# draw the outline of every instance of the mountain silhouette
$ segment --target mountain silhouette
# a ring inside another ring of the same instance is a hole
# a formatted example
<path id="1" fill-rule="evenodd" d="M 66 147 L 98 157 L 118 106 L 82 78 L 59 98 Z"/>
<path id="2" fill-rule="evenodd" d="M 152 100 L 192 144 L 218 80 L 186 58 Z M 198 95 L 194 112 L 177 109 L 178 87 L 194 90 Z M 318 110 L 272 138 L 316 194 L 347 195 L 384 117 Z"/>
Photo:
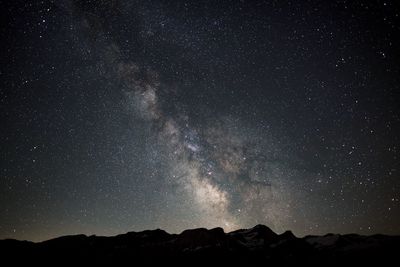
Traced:
<path id="1" fill-rule="evenodd" d="M 15 264 L 46 264 L 56 265 L 73 264 L 146 266 L 147 265 L 188 265 L 193 266 L 221 264 L 226 265 L 260 266 L 269 264 L 298 265 L 304 264 L 313 265 L 335 266 L 341 264 L 349 264 L 380 265 L 391 262 L 396 262 L 400 249 L 400 236 L 390 236 L 382 235 L 364 236 L 353 234 L 342 235 L 334 234 L 329 234 L 322 236 L 307 236 L 299 239 L 288 230 L 279 236 L 265 225 L 258 225 L 250 229 L 242 229 L 227 233 L 221 228 L 208 229 L 202 228 L 186 230 L 179 234 L 171 234 L 159 229 L 128 233 L 110 237 L 78 235 L 60 237 L 37 243 L 10 239 L 0 240 L 0 256 L 3 262 Z"/>

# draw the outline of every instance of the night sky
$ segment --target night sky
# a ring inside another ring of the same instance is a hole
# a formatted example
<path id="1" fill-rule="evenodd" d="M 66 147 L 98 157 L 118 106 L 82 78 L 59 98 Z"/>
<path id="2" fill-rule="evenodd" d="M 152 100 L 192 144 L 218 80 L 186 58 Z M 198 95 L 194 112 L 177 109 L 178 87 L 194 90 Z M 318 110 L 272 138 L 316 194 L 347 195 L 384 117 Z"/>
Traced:
<path id="1" fill-rule="evenodd" d="M 290 229 L 298 236 L 329 233 L 400 234 L 400 161 L 398 157 L 400 136 L 400 9 L 394 1 L 107 1 L 1 1 L 0 112 L 0 238 L 27 239 L 37 241 L 68 234 L 114 235 L 131 231 L 160 228 L 174 234 L 188 228 L 221 226 L 227 231 L 264 224 L 279 233 Z"/>

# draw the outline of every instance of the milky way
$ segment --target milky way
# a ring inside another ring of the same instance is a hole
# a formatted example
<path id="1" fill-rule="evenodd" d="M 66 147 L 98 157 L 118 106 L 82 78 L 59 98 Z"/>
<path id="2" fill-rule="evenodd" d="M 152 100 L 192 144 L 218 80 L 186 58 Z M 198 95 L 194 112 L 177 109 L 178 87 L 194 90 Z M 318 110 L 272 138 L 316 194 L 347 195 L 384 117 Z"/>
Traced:
<path id="1" fill-rule="evenodd" d="M 381 233 L 400 234 L 399 161 L 397 155 L 400 135 L 399 88 L 399 8 L 392 2 L 331 1 L 327 3 L 279 1 L 71 1 L 7 3 L 1 33 L 2 43 L 0 107 L 2 154 L 0 160 L 0 237 L 39 240 L 61 235 L 78 233 L 112 235 L 130 231 L 159 228 L 175 233 L 194 227 L 223 227 L 225 231 L 265 224 L 278 233 L 291 229 L 296 235 L 355 232 L 365 234 Z"/>
<path id="2" fill-rule="evenodd" d="M 263 146 L 261 138 L 256 136 L 259 140 L 253 140 L 253 145 L 246 135 L 237 134 L 242 130 L 239 121 L 234 122 L 229 118 L 213 118 L 215 123 L 208 125 L 191 125 L 190 117 L 182 111 L 176 116 L 168 116 L 163 112 L 160 102 L 167 101 L 158 95 L 161 86 L 166 91 L 172 90 L 160 83 L 157 72 L 139 66 L 135 62 L 125 61 L 117 44 L 106 42 L 104 47 L 95 47 L 106 54 L 105 59 L 106 68 L 114 75 L 121 85 L 125 104 L 130 112 L 148 122 L 154 130 L 153 134 L 157 136 L 157 145 L 152 147 L 152 153 L 160 154 L 160 160 L 166 161 L 165 178 L 170 183 L 178 185 L 183 192 L 181 197 L 190 203 L 198 217 L 196 221 L 197 226 L 214 227 L 222 226 L 227 230 L 239 229 L 247 219 L 251 218 L 248 223 L 267 223 L 273 227 L 286 220 L 291 206 L 287 203 L 291 190 L 280 180 L 280 176 L 274 177 L 264 171 L 271 165 L 262 161 L 266 151 L 264 147 L 255 148 L 255 144 Z M 93 31 L 92 26 L 84 16 L 83 24 Z M 91 19 L 96 21 L 100 19 L 92 16 Z M 174 106 L 179 106 L 179 102 L 175 102 Z M 95 34 L 103 35 L 101 31 Z"/>

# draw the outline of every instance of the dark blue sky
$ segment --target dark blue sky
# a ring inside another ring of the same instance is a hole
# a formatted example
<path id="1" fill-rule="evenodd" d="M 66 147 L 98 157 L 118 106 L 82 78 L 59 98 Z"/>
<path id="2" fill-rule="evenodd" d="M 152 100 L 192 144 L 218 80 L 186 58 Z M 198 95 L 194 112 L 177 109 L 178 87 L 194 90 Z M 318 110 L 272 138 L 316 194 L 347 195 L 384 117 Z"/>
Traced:
<path id="1" fill-rule="evenodd" d="M 399 92 L 400 76 L 400 8 L 394 1 L 214 1 L 22 1 L 2 2 L 0 93 L 0 238 L 39 240 L 61 235 L 77 233 L 109 235 L 136 230 L 162 228 L 170 232 L 179 232 L 187 228 L 221 226 L 227 231 L 263 223 L 280 233 L 290 228 L 296 235 L 321 234 L 329 232 L 371 234 L 375 233 L 400 234 L 400 190 L 398 153 L 400 128 Z"/>

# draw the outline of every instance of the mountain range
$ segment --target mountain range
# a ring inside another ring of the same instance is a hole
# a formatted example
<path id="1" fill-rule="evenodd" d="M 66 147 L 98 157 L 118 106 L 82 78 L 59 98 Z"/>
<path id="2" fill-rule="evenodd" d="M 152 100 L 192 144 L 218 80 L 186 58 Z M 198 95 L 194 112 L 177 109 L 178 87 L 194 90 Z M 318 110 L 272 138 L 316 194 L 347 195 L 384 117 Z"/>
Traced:
<path id="1" fill-rule="evenodd" d="M 221 228 L 208 229 L 202 228 L 186 230 L 179 234 L 170 234 L 160 229 L 137 232 L 130 232 L 112 237 L 79 235 L 65 236 L 37 243 L 10 239 L 0 240 L 0 257 L 3 262 L 18 264 L 45 264 L 60 265 L 69 264 L 118 265 L 140 266 L 153 265 L 186 265 L 193 266 L 222 264 L 227 265 L 259 266 L 271 264 L 276 265 L 297 265 L 301 264 L 314 265 L 335 266 L 341 264 L 381 265 L 398 262 L 400 254 L 400 236 L 375 235 L 365 236 L 354 234 L 341 235 L 337 234 L 329 234 L 322 236 L 309 236 L 298 238 L 292 232 L 287 231 L 282 234 L 276 234 L 265 225 L 258 225 L 250 229 L 242 229 L 227 233 Z"/>

